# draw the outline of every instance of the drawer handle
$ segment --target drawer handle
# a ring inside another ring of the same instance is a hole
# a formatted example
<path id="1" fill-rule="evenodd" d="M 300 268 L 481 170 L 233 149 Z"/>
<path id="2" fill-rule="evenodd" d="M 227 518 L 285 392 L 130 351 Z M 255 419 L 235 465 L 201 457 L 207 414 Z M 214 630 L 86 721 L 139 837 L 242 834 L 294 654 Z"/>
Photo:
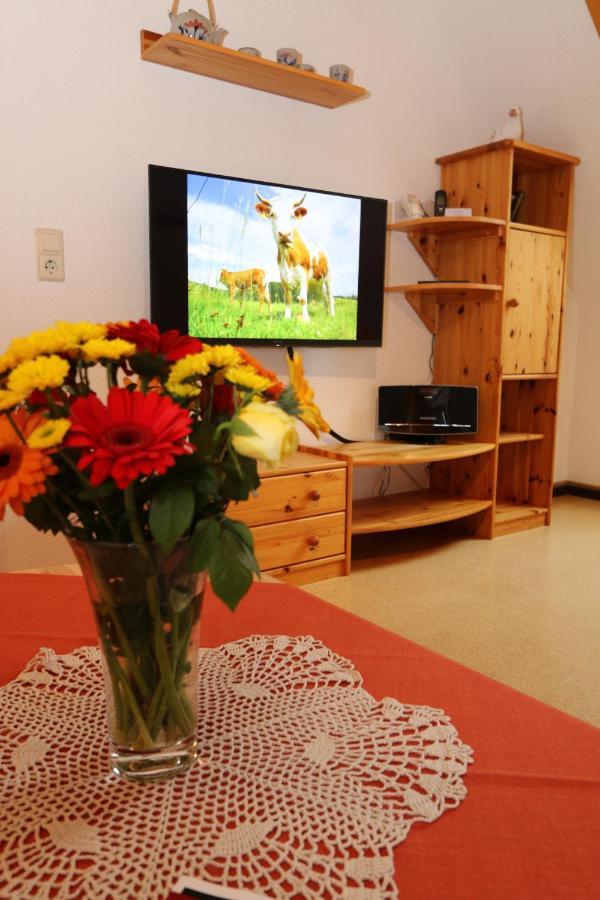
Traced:
<path id="1" fill-rule="evenodd" d="M 519 305 L 519 300 L 516 298 L 511 298 L 506 302 L 506 306 L 509 307 L 518 307 Z"/>
<path id="2" fill-rule="evenodd" d="M 315 501 L 315 502 L 321 499 L 321 495 L 319 490 L 314 489 L 309 492 L 308 497 L 311 500 Z"/>
<path id="3" fill-rule="evenodd" d="M 306 541 L 308 546 L 312 549 L 316 548 L 319 545 L 320 541 L 319 537 L 315 535 L 311 535 L 307 537 Z"/>

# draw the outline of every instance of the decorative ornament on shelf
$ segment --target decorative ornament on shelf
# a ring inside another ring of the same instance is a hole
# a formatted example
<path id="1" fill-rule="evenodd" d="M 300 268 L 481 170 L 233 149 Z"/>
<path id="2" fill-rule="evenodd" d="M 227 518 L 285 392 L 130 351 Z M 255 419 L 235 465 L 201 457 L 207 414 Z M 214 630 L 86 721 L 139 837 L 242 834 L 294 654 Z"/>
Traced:
<path id="1" fill-rule="evenodd" d="M 257 459 L 273 467 L 299 446 L 293 417 L 300 418 L 315 435 L 330 429 L 320 414 L 297 353 L 290 362 L 287 386 L 246 351 L 229 345 L 209 346 L 173 330 L 160 334 L 158 327 L 144 320 L 104 324 L 59 322 L 55 326 L 12 341 L 0 359 L 0 521 L 8 505 L 38 530 L 66 535 L 82 569 L 94 611 L 100 646 L 105 660 L 107 702 L 113 771 L 132 780 L 157 780 L 187 769 L 196 759 L 197 694 L 196 687 L 196 637 L 207 573 L 215 592 L 233 611 L 259 571 L 249 527 L 228 515 L 228 504 L 246 500 L 259 486 Z M 105 370 L 108 390 L 105 402 L 90 385 L 90 370 L 97 366 Z"/>
<path id="2" fill-rule="evenodd" d="M 221 45 L 228 31 L 217 26 L 213 0 L 207 0 L 209 18 L 192 9 L 178 14 L 179 0 L 173 0 L 169 16 L 171 23 L 171 31 L 206 42 Z"/>
<path id="3" fill-rule="evenodd" d="M 501 128 L 495 130 L 490 137 L 491 142 L 499 141 L 505 139 L 524 140 L 524 134 L 523 113 L 521 107 L 512 107 L 509 111 L 507 120 Z"/>
<path id="4" fill-rule="evenodd" d="M 422 203 L 417 195 L 411 193 L 407 193 L 401 197 L 400 204 L 407 218 L 422 218 L 427 216 L 427 213 Z"/>

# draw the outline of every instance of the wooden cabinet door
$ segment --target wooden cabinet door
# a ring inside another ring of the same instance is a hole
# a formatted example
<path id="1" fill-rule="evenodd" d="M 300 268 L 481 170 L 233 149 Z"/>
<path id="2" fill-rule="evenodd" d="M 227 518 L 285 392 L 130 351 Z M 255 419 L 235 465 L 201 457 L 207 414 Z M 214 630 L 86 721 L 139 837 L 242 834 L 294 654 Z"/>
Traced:
<path id="1" fill-rule="evenodd" d="M 503 329 L 503 342 L 502 357 L 504 374 L 540 374 L 557 372 L 563 277 L 566 241 L 565 237 L 511 228 L 508 251 L 508 262 Z"/>

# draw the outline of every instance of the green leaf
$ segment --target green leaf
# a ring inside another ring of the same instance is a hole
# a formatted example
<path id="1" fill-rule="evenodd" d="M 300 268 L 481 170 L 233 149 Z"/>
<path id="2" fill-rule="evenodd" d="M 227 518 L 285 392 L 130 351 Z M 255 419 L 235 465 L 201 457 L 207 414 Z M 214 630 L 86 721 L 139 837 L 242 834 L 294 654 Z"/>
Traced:
<path id="1" fill-rule="evenodd" d="M 300 407 L 293 387 L 292 385 L 287 385 L 277 399 L 277 404 L 286 412 L 290 415 L 297 416 L 300 411 Z"/>
<path id="2" fill-rule="evenodd" d="M 254 548 L 254 543 L 252 533 L 249 527 L 243 522 L 226 517 L 223 521 L 223 526 L 234 532 L 234 533 L 252 552 Z"/>
<path id="3" fill-rule="evenodd" d="M 191 487 L 186 485 L 167 485 L 152 498 L 149 517 L 149 525 L 153 536 L 158 542 L 166 553 L 170 551 L 177 540 L 183 536 L 191 524 L 194 513 L 195 502 L 194 493 Z"/>
<path id="4" fill-rule="evenodd" d="M 229 425 L 229 430 L 232 435 L 245 436 L 250 436 L 255 434 L 255 431 L 248 424 L 238 417 L 234 417 L 227 423 L 223 423 Z"/>
<path id="5" fill-rule="evenodd" d="M 188 561 L 188 568 L 192 571 L 199 572 L 210 568 L 214 551 L 220 536 L 220 523 L 214 518 L 207 518 L 198 522 L 191 539 Z"/>
<path id="6" fill-rule="evenodd" d="M 250 557 L 255 562 L 249 553 L 248 548 L 234 531 L 226 527 L 221 527 L 220 538 L 215 546 L 209 571 L 212 586 L 215 592 L 226 604 L 230 609 L 234 610 L 251 585 L 253 577 L 253 568 L 250 561 Z"/>

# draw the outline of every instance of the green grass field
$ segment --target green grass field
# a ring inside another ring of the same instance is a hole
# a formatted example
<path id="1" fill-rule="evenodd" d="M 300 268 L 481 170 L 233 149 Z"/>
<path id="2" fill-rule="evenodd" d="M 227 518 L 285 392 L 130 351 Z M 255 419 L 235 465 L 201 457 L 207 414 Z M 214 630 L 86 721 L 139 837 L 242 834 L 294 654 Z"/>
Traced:
<path id="1" fill-rule="evenodd" d="M 328 315 L 318 289 L 309 292 L 309 324 L 299 320 L 300 304 L 295 300 L 292 306 L 292 320 L 284 321 L 285 306 L 281 286 L 273 283 L 271 287 L 272 305 L 270 318 L 267 302 L 260 308 L 254 289 L 241 294 L 237 293 L 234 303 L 230 302 L 229 293 L 203 284 L 188 282 L 188 297 L 189 334 L 208 339 L 214 338 L 220 340 L 267 339 L 352 340 L 356 339 L 357 315 L 357 302 L 355 298 L 336 297 L 334 319 Z"/>

